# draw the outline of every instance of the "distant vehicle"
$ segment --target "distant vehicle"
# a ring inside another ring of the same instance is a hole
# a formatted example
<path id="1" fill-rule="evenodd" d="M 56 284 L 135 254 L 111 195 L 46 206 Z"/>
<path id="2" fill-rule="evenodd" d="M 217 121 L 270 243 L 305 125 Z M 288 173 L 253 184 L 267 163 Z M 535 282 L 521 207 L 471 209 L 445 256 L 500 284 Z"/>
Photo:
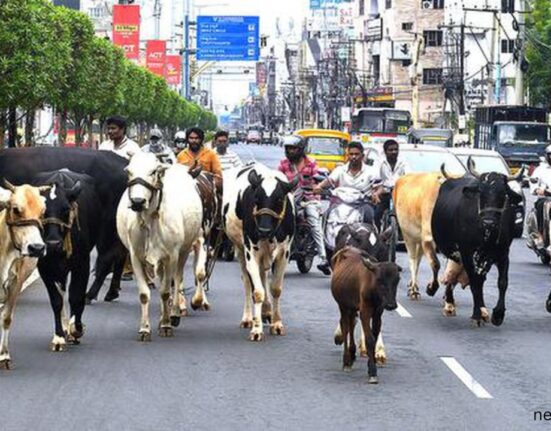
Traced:
<path id="1" fill-rule="evenodd" d="M 352 117 L 351 132 L 352 140 L 360 141 L 364 144 L 370 143 L 371 144 L 383 143 L 390 138 L 394 139 L 400 143 L 407 143 L 407 133 L 412 124 L 410 111 L 388 108 L 367 108 L 360 108 L 355 111 Z"/>
<path id="2" fill-rule="evenodd" d="M 495 151 L 489 150 L 466 148 L 453 148 L 449 151 L 455 154 L 465 167 L 467 166 L 467 161 L 470 156 L 473 160 L 478 173 L 497 172 L 506 175 L 511 175 L 511 171 L 504 159 L 500 154 Z M 519 238 L 522 236 L 525 217 L 525 196 L 518 182 L 512 181 L 508 183 L 512 190 L 522 196 L 522 201 L 515 209 L 515 224 L 514 237 Z"/>
<path id="3" fill-rule="evenodd" d="M 453 141 L 453 135 L 452 130 L 448 129 L 430 128 L 423 128 L 415 129 L 411 128 L 408 132 L 408 142 L 414 144 L 424 144 L 437 146 L 445 148 L 452 147 Z"/>
<path id="4" fill-rule="evenodd" d="M 247 144 L 255 143 L 253 144 L 260 144 L 262 140 L 262 137 L 260 132 L 256 130 L 249 130 L 247 134 L 246 140 Z"/>
<path id="5" fill-rule="evenodd" d="M 302 129 L 295 132 L 294 134 L 301 136 L 306 139 L 307 146 L 306 151 L 307 156 L 316 160 L 319 167 L 331 171 L 337 166 L 346 163 L 346 146 L 350 143 L 351 139 L 348 133 L 335 130 L 317 129 Z"/>
<path id="6" fill-rule="evenodd" d="M 540 163 L 540 156 L 544 156 L 544 150 L 549 140 L 549 128 L 546 109 L 524 106 L 498 105 L 500 106 L 483 106 L 475 109 L 475 125 L 474 148 L 489 149 L 494 150 L 502 155 L 514 174 L 519 170 L 522 164 L 528 164 L 530 168 L 529 173 Z"/>
<path id="7" fill-rule="evenodd" d="M 228 140 L 230 144 L 237 144 L 239 141 L 238 132 L 234 131 L 230 131 L 229 134 Z"/>

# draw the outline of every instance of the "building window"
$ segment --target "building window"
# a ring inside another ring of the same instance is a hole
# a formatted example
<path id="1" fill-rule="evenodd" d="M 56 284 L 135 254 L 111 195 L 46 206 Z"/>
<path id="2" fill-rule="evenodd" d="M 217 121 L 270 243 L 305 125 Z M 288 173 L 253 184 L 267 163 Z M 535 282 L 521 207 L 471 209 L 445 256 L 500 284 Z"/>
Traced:
<path id="1" fill-rule="evenodd" d="M 359 15 L 362 16 L 365 14 L 365 0 L 359 0 Z"/>
<path id="2" fill-rule="evenodd" d="M 385 0 L 385 8 L 388 9 L 392 8 L 392 0 Z"/>
<path id="3" fill-rule="evenodd" d="M 411 60 L 407 59 L 409 60 L 402 60 L 402 67 L 409 67 L 411 64 Z"/>
<path id="4" fill-rule="evenodd" d="M 427 47 L 435 47 L 442 46 L 443 32 L 439 30 L 435 30 L 437 31 L 425 31 L 423 32 L 425 45 Z"/>
<path id="5" fill-rule="evenodd" d="M 428 69 L 423 69 L 423 84 L 426 85 L 441 85 L 442 83 L 442 73 L 443 69 L 441 68 L 430 68 Z"/>
<path id="6" fill-rule="evenodd" d="M 97 7 L 93 7 L 89 8 L 89 16 L 92 18 L 103 18 L 104 16 L 105 10 L 103 6 L 95 6 Z"/>
<path id="7" fill-rule="evenodd" d="M 402 23 L 402 30 L 405 31 L 411 31 L 413 28 L 413 23 L 411 22 L 406 22 Z"/>
<path id="8" fill-rule="evenodd" d="M 501 0 L 501 11 L 504 13 L 514 13 L 515 11 L 515 0 Z"/>
<path id="9" fill-rule="evenodd" d="M 424 9 L 443 9 L 444 7 L 444 0 L 421 0 L 421 8 Z"/>
<path id="10" fill-rule="evenodd" d="M 503 39 L 501 41 L 501 53 L 513 54 L 515 46 L 515 40 Z"/>

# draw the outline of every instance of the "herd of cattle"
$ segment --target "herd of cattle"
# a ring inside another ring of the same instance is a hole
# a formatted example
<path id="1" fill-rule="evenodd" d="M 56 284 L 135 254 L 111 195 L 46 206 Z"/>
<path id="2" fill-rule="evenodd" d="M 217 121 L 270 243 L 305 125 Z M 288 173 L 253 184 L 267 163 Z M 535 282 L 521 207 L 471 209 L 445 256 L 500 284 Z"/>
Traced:
<path id="1" fill-rule="evenodd" d="M 268 323 L 271 335 L 285 335 L 280 303 L 283 281 L 295 227 L 295 211 L 292 193 L 298 179 L 290 183 L 283 174 L 258 164 L 224 172 L 224 184 L 217 178 L 198 169 L 177 165 L 165 165 L 152 154 L 138 152 L 128 161 L 113 153 L 70 148 L 4 149 L 0 154 L 0 174 L 4 187 L 0 189 L 0 301 L 3 305 L 0 366 L 10 368 L 8 337 L 17 298 L 24 282 L 36 267 L 47 288 L 55 320 L 55 329 L 50 348 L 55 351 L 65 350 L 67 342 L 78 343 L 84 332 L 82 316 L 86 303 L 96 299 L 106 276 L 114 272 L 106 299 L 117 298 L 125 259 L 129 254 L 138 288 L 141 313 L 138 338 L 142 341 L 152 340 L 149 308 L 152 282 L 158 276 L 161 310 L 158 327 L 160 336 L 171 336 L 188 308 L 182 290 L 185 261 L 193 250 L 194 258 L 195 293 L 191 301 L 192 308 L 209 309 L 205 288 L 212 256 L 213 233 L 221 226 L 235 247 L 245 289 L 244 306 L 240 327 L 250 328 L 250 341 L 261 341 L 264 337 L 264 324 Z M 426 255 L 433 271 L 433 279 L 426 290 L 432 297 L 439 287 L 437 249 L 449 259 L 443 281 L 446 287 L 444 315 L 455 315 L 453 289 L 456 284 L 470 285 L 474 302 L 472 318 L 478 325 L 490 318 L 483 299 L 483 284 L 491 265 L 497 264 L 499 299 L 491 317 L 492 324 L 500 325 L 504 320 L 510 246 L 513 238 L 514 216 L 511 206 L 521 199 L 507 184 L 515 179 L 496 173 L 478 174 L 470 161 L 468 175 L 452 179 L 443 168 L 441 173 L 407 175 L 399 179 L 394 190 L 395 209 L 408 253 L 411 277 L 407 291 L 411 299 L 420 298 L 417 275 L 422 254 Z M 356 356 L 354 329 L 358 313 L 361 321 L 360 351 L 368 356 L 369 382 L 377 383 L 377 364 L 386 361 L 381 331 L 383 309 L 396 309 L 396 293 L 402 269 L 394 263 L 385 262 L 387 232 L 380 233 L 371 225 L 359 224 L 344 227 L 339 234 L 333 260 L 332 292 L 341 314 L 334 342 L 344 344 L 343 367 L 349 370 Z M 90 252 L 96 247 L 95 280 L 87 292 L 90 271 Z M 64 310 L 64 297 L 67 290 L 70 311 Z"/>

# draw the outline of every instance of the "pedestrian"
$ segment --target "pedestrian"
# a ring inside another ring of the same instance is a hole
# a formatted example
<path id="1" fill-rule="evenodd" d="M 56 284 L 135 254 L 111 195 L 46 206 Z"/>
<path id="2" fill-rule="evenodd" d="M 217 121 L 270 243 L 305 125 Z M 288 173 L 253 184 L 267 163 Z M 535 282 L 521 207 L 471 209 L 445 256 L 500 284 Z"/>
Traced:
<path id="1" fill-rule="evenodd" d="M 120 116 L 113 116 L 106 119 L 107 133 L 109 139 L 103 142 L 99 146 L 99 150 L 112 151 L 124 158 L 130 159 L 131 155 L 140 151 L 140 147 L 137 143 L 126 136 L 127 128 L 127 123 L 125 118 Z"/>
<path id="2" fill-rule="evenodd" d="M 241 167 L 243 164 L 241 160 L 237 154 L 232 151 L 228 149 L 229 139 L 229 133 L 223 130 L 216 132 L 214 139 L 214 145 L 221 165 L 222 171 L 232 168 Z"/>
<path id="3" fill-rule="evenodd" d="M 201 128 L 193 127 L 186 130 L 186 136 L 187 148 L 179 153 L 177 158 L 177 162 L 190 167 L 200 166 L 203 170 L 219 176 L 221 177 L 222 171 L 219 159 L 215 151 L 204 147 L 204 132 Z"/>

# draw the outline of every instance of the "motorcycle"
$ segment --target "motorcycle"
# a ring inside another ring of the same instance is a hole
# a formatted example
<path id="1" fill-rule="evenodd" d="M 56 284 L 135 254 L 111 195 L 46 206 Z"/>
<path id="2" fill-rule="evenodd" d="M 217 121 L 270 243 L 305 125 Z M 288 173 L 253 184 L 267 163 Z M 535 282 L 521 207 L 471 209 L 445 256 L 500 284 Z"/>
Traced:
<path id="1" fill-rule="evenodd" d="M 551 241 L 550 237 L 551 207 L 551 199 L 546 199 L 543 208 L 543 240 L 538 228 L 536 210 L 534 206 L 526 218 L 527 236 L 527 247 L 533 250 L 543 264 L 547 265 L 551 263 Z M 534 183 L 535 179 L 531 179 L 530 182 Z"/>
<path id="2" fill-rule="evenodd" d="M 321 196 L 328 196 L 330 201 L 329 207 L 325 214 L 323 226 L 324 236 L 327 258 L 330 260 L 334 250 L 337 236 L 340 230 L 344 225 L 364 222 L 364 213 L 363 209 L 366 205 L 371 204 L 371 195 L 349 187 L 338 187 L 333 190 L 326 190 Z"/>

